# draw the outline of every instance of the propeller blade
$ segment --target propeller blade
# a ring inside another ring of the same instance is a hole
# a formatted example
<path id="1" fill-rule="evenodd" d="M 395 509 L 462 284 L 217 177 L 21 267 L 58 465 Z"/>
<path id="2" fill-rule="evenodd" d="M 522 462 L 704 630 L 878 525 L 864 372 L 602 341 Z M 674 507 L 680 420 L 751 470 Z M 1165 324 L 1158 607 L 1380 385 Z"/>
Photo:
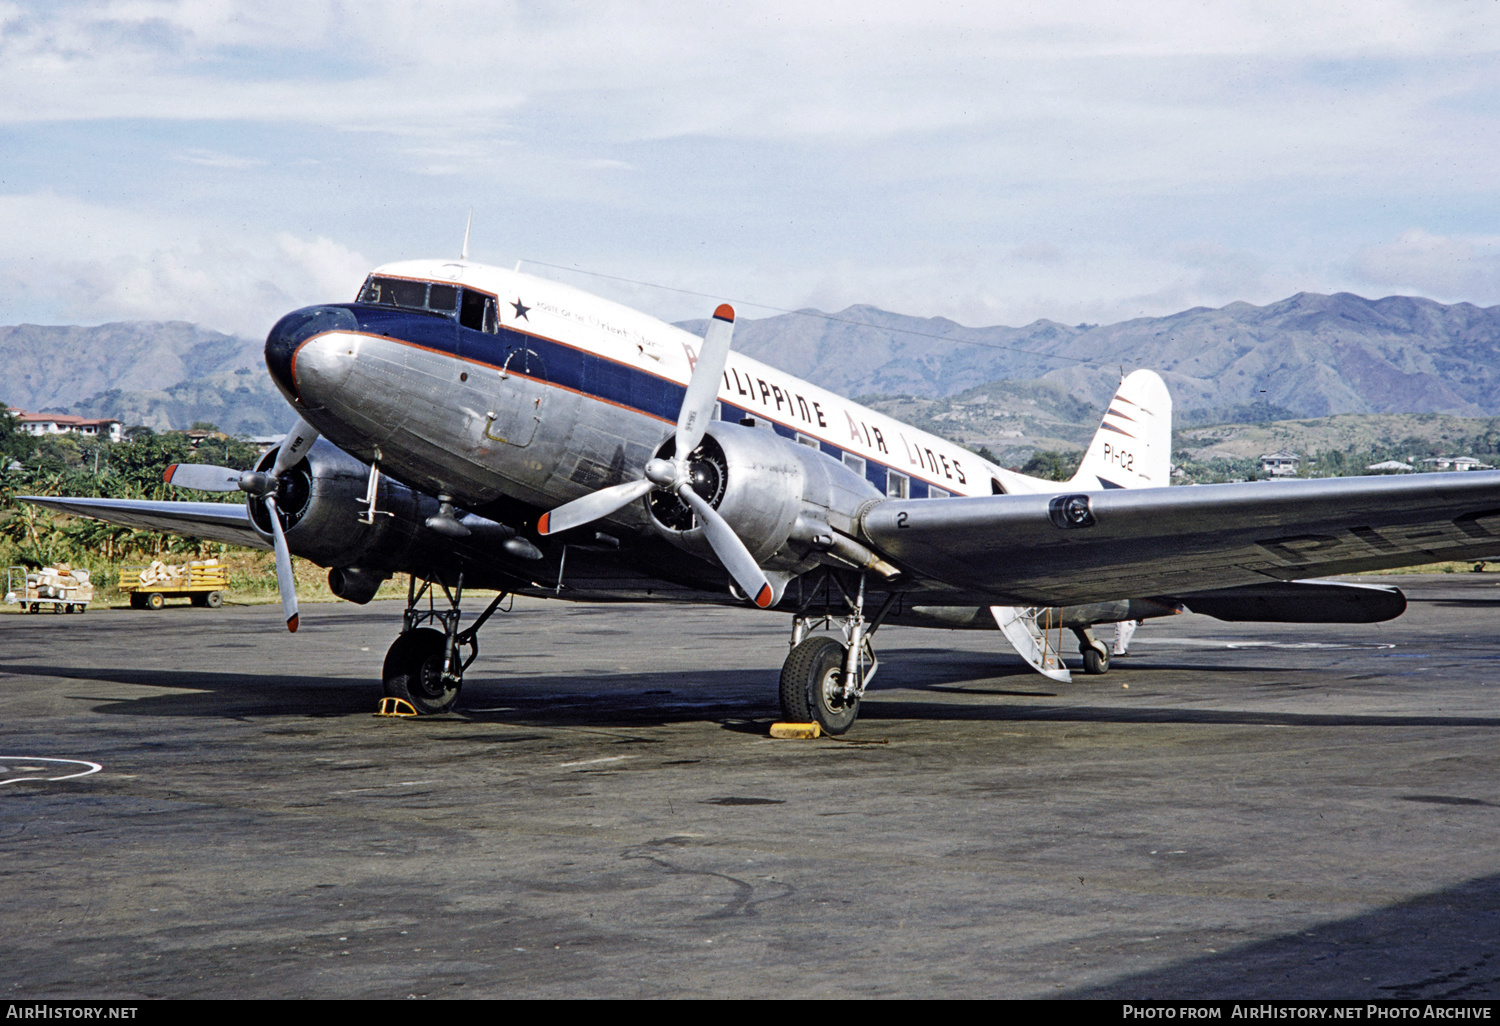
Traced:
<path id="1" fill-rule="evenodd" d="M 575 528 L 609 515 L 641 497 L 656 487 L 648 478 L 609 487 L 581 497 L 542 515 L 538 522 L 537 530 L 540 535 L 547 536 Z"/>
<path id="2" fill-rule="evenodd" d="M 676 435 L 676 458 L 684 461 L 702 439 L 712 415 L 730 349 L 735 315 L 733 308 L 727 304 L 720 304 L 710 321 L 680 409 Z"/>
<path id="3" fill-rule="evenodd" d="M 230 492 L 239 490 L 242 471 L 217 466 L 196 464 L 173 464 L 165 471 L 164 480 L 173 486 L 212 492 Z"/>
<path id="4" fill-rule="evenodd" d="M 303 419 L 299 418 L 292 428 L 283 439 L 271 472 L 272 477 L 279 479 L 282 473 L 302 460 L 321 434 Z"/>
<path id="5" fill-rule="evenodd" d="M 273 495 L 267 495 L 264 500 L 268 510 L 273 534 L 277 582 L 284 615 L 289 632 L 295 633 L 299 625 L 299 615 L 297 598 L 289 551 Z"/>
<path id="6" fill-rule="evenodd" d="M 773 591 L 767 578 L 744 544 L 720 514 L 687 485 L 681 485 L 677 493 L 696 513 L 707 540 L 716 555 L 745 594 L 760 608 L 769 608 L 773 597 Z"/>

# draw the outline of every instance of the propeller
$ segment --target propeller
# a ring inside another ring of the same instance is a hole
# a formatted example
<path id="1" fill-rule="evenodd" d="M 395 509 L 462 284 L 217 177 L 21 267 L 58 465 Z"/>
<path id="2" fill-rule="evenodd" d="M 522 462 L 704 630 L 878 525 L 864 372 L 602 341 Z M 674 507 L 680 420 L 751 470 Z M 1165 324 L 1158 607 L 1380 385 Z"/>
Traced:
<path id="1" fill-rule="evenodd" d="M 168 484 L 202 491 L 225 492 L 240 490 L 265 502 L 271 524 L 278 588 L 288 631 L 295 633 L 299 625 L 299 612 L 289 550 L 276 502 L 276 496 L 282 475 L 302 460 L 319 437 L 319 432 L 300 417 L 282 441 L 272 468 L 268 471 L 240 471 L 225 467 L 197 464 L 175 464 L 167 468 L 164 477 Z"/>
<path id="2" fill-rule="evenodd" d="M 561 533 L 608 516 L 655 490 L 676 494 L 696 515 L 712 550 L 742 590 L 759 608 L 769 607 L 774 594 L 769 581 L 741 539 L 719 513 L 693 489 L 690 456 L 705 436 L 729 353 L 735 315 L 732 307 L 725 303 L 716 309 L 703 341 L 679 411 L 672 459 L 654 458 L 645 465 L 645 478 L 600 489 L 548 512 L 538 520 L 537 531 L 544 536 Z"/>

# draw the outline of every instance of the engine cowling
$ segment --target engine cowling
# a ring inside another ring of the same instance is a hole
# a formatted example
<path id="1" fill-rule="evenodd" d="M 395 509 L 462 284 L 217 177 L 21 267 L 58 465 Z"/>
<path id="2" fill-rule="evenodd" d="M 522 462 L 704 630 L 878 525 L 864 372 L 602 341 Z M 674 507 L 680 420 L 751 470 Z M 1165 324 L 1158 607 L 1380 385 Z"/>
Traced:
<path id="1" fill-rule="evenodd" d="M 368 602 L 383 580 L 408 567 L 430 533 L 420 525 L 438 509 L 435 500 L 386 477 L 380 477 L 376 505 L 380 513 L 370 522 L 363 516 L 371 467 L 324 440 L 317 440 L 303 461 L 281 474 L 276 495 L 290 552 L 330 569 L 330 587 L 337 596 L 358 603 Z M 251 524 L 267 541 L 271 540 L 269 512 L 263 499 L 251 495 L 247 503 Z M 277 449 L 262 456 L 255 469 L 266 472 L 274 465 Z"/>
<path id="2" fill-rule="evenodd" d="M 836 459 L 765 430 L 715 420 L 688 460 L 694 490 L 723 516 L 762 568 L 787 570 L 804 562 L 819 533 L 831 529 L 853 536 L 857 533 L 856 522 L 860 506 L 880 497 L 874 486 Z M 658 490 L 648 497 L 647 504 L 654 528 L 672 543 L 698 555 L 712 559 L 712 552 L 690 509 L 674 494 Z M 675 439 L 669 438 L 655 454 L 662 459 L 675 455 Z"/>

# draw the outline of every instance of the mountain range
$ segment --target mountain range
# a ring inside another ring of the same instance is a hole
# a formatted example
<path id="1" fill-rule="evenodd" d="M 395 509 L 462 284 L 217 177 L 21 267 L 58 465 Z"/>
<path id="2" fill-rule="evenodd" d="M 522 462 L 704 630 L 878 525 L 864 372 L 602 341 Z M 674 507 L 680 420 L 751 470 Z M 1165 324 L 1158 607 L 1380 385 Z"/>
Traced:
<path id="1" fill-rule="evenodd" d="M 1500 309 L 1398 296 L 1371 301 L 1354 295 L 1302 293 L 1264 307 L 1240 303 L 1106 325 L 1066 325 L 1042 319 L 1024 327 L 969 328 L 943 318 L 919 318 L 858 305 L 834 314 L 811 310 L 737 321 L 736 349 L 843 394 L 871 398 L 896 414 L 904 401 L 927 400 L 925 415 L 956 422 L 976 416 L 993 421 L 1012 415 L 1029 423 L 997 427 L 1001 437 L 1069 440 L 1103 408 L 1123 371 L 1146 366 L 1162 373 L 1172 391 L 1177 418 L 1184 423 L 1328 416 L 1353 413 L 1440 413 L 1471 417 L 1500 414 Z M 264 371 L 260 340 L 229 336 L 184 322 L 125 322 L 92 327 L 0 326 L 0 399 L 18 408 L 115 417 L 165 430 L 209 420 L 230 432 L 259 435 L 284 431 L 288 410 Z M 684 322 L 683 327 L 702 332 L 703 322 Z"/>

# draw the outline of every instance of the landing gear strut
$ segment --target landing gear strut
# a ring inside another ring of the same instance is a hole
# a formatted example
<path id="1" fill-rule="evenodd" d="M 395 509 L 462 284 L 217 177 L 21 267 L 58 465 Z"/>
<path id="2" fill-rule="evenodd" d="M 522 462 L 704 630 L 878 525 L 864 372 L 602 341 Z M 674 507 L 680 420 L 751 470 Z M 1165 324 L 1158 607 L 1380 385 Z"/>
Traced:
<path id="1" fill-rule="evenodd" d="M 411 575 L 402 631 L 386 654 L 382 675 L 383 694 L 405 700 L 423 715 L 442 713 L 453 707 L 462 685 L 463 673 L 478 656 L 477 632 L 508 595 L 500 592 L 477 620 L 469 628 L 459 631 L 464 576 L 460 573 L 453 588 L 440 579 L 423 578 L 419 587 L 417 574 Z M 445 602 L 445 609 L 437 600 L 439 589 Z M 428 602 L 425 610 L 419 606 L 425 596 Z"/>
<path id="2" fill-rule="evenodd" d="M 793 619 L 791 651 L 783 667 L 780 680 L 780 699 L 783 716 L 790 722 L 817 722 L 824 733 L 838 736 L 848 731 L 857 717 L 861 698 L 880 665 L 869 640 L 895 602 L 896 593 L 889 594 L 872 620 L 865 620 L 865 575 L 860 573 L 853 595 L 835 573 L 830 571 L 799 607 Z M 837 628 L 844 635 L 844 645 L 828 635 L 808 636 L 809 630 Z M 841 615 L 831 612 L 829 585 L 835 587 L 845 609 Z M 820 595 L 824 600 L 823 615 L 808 615 Z"/>

